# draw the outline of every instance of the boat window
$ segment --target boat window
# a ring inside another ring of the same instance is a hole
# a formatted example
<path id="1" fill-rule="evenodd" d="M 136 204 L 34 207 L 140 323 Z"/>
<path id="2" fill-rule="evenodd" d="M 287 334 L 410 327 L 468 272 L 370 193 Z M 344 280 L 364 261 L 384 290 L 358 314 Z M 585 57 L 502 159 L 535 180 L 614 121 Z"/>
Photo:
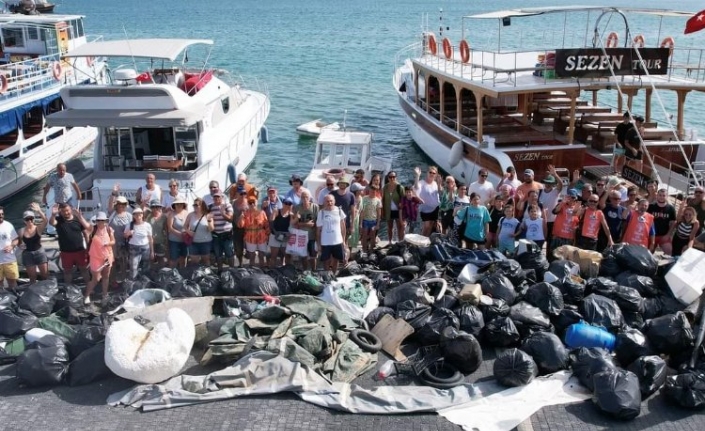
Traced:
<path id="1" fill-rule="evenodd" d="M 335 148 L 335 157 L 332 164 L 330 165 L 339 166 L 343 166 L 344 164 L 344 160 L 345 146 L 343 145 L 337 145 Z"/>
<path id="2" fill-rule="evenodd" d="M 348 166 L 361 166 L 362 162 L 362 158 L 363 146 L 361 145 L 349 145 L 348 148 Z"/>
<path id="3" fill-rule="evenodd" d="M 77 37 L 82 37 L 85 35 L 83 25 L 82 19 L 77 19 L 79 20 L 74 21 L 75 33 Z"/>
<path id="4" fill-rule="evenodd" d="M 223 111 L 223 113 L 227 114 L 229 110 L 230 104 L 229 96 L 228 98 L 227 96 L 221 99 L 221 103 Z"/>
<path id="5" fill-rule="evenodd" d="M 4 28 L 2 30 L 2 38 L 4 43 L 4 47 L 8 48 L 23 47 L 25 46 L 24 38 L 22 29 Z"/>
<path id="6" fill-rule="evenodd" d="M 176 156 L 175 135 L 172 128 L 133 128 L 133 133 L 135 144 L 135 151 L 141 149 L 143 155 L 172 156 Z"/>
<path id="7" fill-rule="evenodd" d="M 33 27 L 28 27 L 27 30 L 27 35 L 29 40 L 38 40 L 39 38 L 39 32 L 37 28 Z"/>
<path id="8" fill-rule="evenodd" d="M 114 155 L 118 155 L 126 153 L 131 153 L 130 129 L 126 128 L 116 128 L 113 127 L 105 129 L 103 156 Z"/>
<path id="9" fill-rule="evenodd" d="M 317 160 L 316 161 L 317 164 L 329 164 L 331 149 L 331 145 L 329 144 L 322 144 L 320 147 L 319 156 Z"/>

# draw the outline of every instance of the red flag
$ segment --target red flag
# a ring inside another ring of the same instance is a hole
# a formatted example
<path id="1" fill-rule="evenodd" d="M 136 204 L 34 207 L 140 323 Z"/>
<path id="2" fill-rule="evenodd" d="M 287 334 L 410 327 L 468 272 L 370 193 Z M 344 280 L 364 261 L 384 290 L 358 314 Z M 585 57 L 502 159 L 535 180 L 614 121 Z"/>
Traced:
<path id="1" fill-rule="evenodd" d="M 686 26 L 684 31 L 684 35 L 685 34 L 693 33 L 701 30 L 705 28 L 705 10 L 699 12 L 692 17 L 686 22 Z"/>

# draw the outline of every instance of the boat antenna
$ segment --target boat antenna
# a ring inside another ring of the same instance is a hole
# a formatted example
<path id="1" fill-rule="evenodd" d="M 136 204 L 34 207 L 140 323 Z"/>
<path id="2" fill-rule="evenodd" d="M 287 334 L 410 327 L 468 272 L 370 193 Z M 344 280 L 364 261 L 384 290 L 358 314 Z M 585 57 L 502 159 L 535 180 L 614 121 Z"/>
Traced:
<path id="1" fill-rule="evenodd" d="M 136 60 L 135 59 L 132 53 L 131 46 L 129 42 L 129 39 L 128 34 L 127 34 L 125 25 L 123 24 L 122 29 L 123 27 L 123 32 L 124 32 L 127 43 L 128 49 L 130 52 L 130 56 L 132 60 L 134 69 L 137 70 Z"/>

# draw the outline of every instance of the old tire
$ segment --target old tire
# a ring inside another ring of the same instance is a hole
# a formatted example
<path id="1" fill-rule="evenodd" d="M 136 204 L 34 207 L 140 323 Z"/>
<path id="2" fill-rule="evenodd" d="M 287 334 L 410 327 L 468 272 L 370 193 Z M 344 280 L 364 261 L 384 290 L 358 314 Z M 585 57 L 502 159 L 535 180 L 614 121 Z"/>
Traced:
<path id="1" fill-rule="evenodd" d="M 465 377 L 455 367 L 445 362 L 437 362 L 430 365 L 423 370 L 419 376 L 420 380 L 427 385 L 433 387 L 441 389 L 449 389 L 457 386 L 463 383 Z"/>
<path id="2" fill-rule="evenodd" d="M 375 353 L 381 350 L 382 344 L 379 338 L 374 334 L 368 331 L 360 329 L 354 329 L 350 335 L 350 339 L 356 344 L 363 350 L 371 353 Z"/>

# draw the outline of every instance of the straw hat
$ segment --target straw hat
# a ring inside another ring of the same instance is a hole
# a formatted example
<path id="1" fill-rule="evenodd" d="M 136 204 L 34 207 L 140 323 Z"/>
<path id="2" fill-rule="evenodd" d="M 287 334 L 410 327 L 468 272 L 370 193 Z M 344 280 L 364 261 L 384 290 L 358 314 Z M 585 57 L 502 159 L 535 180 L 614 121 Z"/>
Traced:
<path id="1" fill-rule="evenodd" d="M 177 197 L 172 203 L 171 205 L 173 209 L 177 204 L 182 204 L 186 206 L 189 204 L 181 197 Z"/>

